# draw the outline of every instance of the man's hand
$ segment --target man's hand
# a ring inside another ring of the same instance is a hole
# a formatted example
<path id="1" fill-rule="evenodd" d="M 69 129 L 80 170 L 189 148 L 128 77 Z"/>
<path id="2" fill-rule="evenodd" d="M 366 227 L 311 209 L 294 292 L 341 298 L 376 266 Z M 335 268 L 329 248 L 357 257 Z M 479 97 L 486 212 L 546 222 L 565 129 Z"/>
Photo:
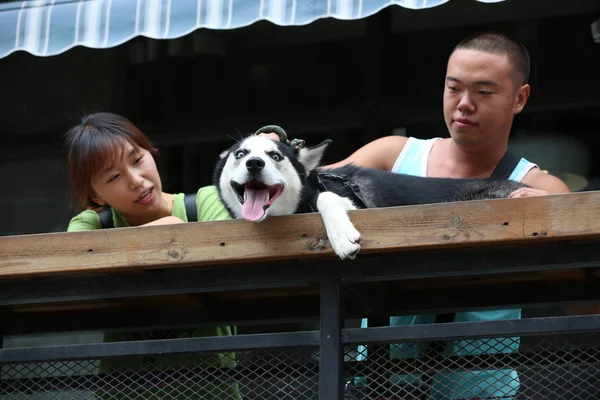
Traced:
<path id="1" fill-rule="evenodd" d="M 537 189 L 531 188 L 521 188 L 514 191 L 508 195 L 508 198 L 518 198 L 531 197 L 549 195 L 550 193 L 544 190 Z"/>
<path id="2" fill-rule="evenodd" d="M 263 132 L 264 133 L 261 133 L 257 136 L 264 136 L 270 139 L 277 140 L 275 141 L 280 141 L 280 136 L 275 133 L 271 132 L 267 133 Z"/>
<path id="3" fill-rule="evenodd" d="M 277 141 L 281 141 L 281 137 L 276 133 L 272 132 L 262 132 L 257 136 L 261 136 Z M 304 140 L 299 139 L 295 139 L 288 143 L 288 144 L 298 150 L 303 147 L 304 147 Z"/>

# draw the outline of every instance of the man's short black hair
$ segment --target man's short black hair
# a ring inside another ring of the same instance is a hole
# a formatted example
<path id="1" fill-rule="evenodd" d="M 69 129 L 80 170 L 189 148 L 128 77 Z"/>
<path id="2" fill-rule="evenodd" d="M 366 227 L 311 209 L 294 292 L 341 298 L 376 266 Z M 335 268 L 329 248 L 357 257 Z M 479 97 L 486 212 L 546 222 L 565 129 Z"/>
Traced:
<path id="1" fill-rule="evenodd" d="M 528 83 L 530 72 L 530 60 L 528 52 L 524 45 L 505 34 L 497 32 L 480 32 L 469 36 L 461 41 L 455 48 L 453 52 L 459 49 L 465 49 L 476 50 L 496 54 L 503 54 L 507 55 L 515 73 L 515 82 L 519 86 Z"/>

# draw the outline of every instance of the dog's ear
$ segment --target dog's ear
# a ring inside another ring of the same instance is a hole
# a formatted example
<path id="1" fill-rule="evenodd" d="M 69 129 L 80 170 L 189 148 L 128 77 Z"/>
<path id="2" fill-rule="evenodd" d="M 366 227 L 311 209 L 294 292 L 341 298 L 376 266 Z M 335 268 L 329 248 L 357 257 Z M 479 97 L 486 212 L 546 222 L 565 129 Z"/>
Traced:
<path id="1" fill-rule="evenodd" d="M 225 150 L 220 153 L 219 158 L 220 159 L 225 159 L 223 158 L 227 157 L 228 153 L 229 153 L 229 149 L 227 150 Z"/>
<path id="2" fill-rule="evenodd" d="M 315 146 L 306 148 L 301 148 L 298 153 L 298 161 L 303 165 L 306 170 L 307 174 L 308 174 L 317 168 L 321 163 L 325 153 L 328 147 L 332 142 L 332 140 L 328 139 Z"/>

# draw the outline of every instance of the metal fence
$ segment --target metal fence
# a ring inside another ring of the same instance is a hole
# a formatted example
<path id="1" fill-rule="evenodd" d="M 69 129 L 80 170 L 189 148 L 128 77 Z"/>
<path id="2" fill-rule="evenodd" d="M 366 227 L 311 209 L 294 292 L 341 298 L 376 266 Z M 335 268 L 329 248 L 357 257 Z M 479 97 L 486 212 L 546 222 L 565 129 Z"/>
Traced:
<path id="1" fill-rule="evenodd" d="M 302 345 L 319 335 L 317 331 L 287 334 L 294 340 L 281 341 L 275 338 L 283 334 L 265 334 L 253 336 L 262 340 L 271 338 L 273 345 L 284 343 L 283 347 L 222 352 L 186 351 L 182 343 L 205 343 L 210 338 L 194 339 L 173 339 L 122 344 L 112 343 L 108 353 L 122 352 L 130 355 L 119 357 L 85 357 L 103 353 L 107 344 L 60 346 L 49 352 L 35 354 L 33 349 L 21 353 L 19 358 L 59 358 L 63 353 L 64 361 L 6 362 L 1 366 L 0 399 L 179 399 L 238 399 L 267 400 L 286 399 L 311 400 L 320 398 L 320 356 L 318 347 Z M 343 344 L 343 397 L 348 400 L 385 399 L 403 400 L 492 399 L 597 400 L 600 395 L 600 336 L 597 332 L 581 333 L 544 334 L 541 326 L 542 334 L 520 337 L 452 339 L 447 340 L 390 342 L 389 338 L 375 334 L 383 328 L 370 328 L 367 337 L 372 336 L 374 341 Z M 355 342 L 357 338 L 350 333 L 341 335 L 342 341 Z M 582 317 L 579 321 L 595 324 L 599 319 Z M 173 354 L 160 354 L 169 348 L 175 349 Z M 553 326 L 564 331 L 560 324 Z"/>
<path id="2" fill-rule="evenodd" d="M 499 291 L 483 285 L 476 290 L 468 286 L 440 292 L 435 289 L 411 292 L 402 297 L 394 290 L 384 297 L 373 288 L 357 294 L 355 283 L 515 273 L 561 269 L 587 269 L 600 265 L 597 242 L 504 248 L 461 249 L 402 254 L 402 263 L 364 257 L 351 264 L 289 263 L 281 266 L 241 267 L 189 270 L 168 269 L 140 274 L 98 275 L 0 281 L 0 306 L 9 308 L 30 304 L 66 303 L 127 297 L 142 298 L 155 295 L 224 292 L 320 285 L 319 307 L 302 297 L 296 298 L 294 310 L 272 302 L 259 308 L 236 305 L 234 314 L 223 308 L 187 321 L 190 314 L 182 315 L 178 323 L 230 323 L 302 318 L 320 319 L 317 330 L 211 337 L 173 338 L 91 344 L 0 349 L 0 400 L 9 399 L 147 399 L 288 399 L 451 400 L 470 399 L 598 399 L 600 390 L 600 315 L 530 318 L 515 320 L 475 322 L 452 322 L 390 327 L 380 323 L 390 316 L 435 311 L 443 314 L 462 309 L 524 307 L 600 301 L 598 281 L 591 273 L 588 281 L 536 284 L 528 281 Z M 134 321 L 111 321 L 112 313 L 77 313 L 83 319 L 58 317 L 59 312 L 46 315 L 42 322 L 32 317 L 21 319 L 7 311 L 0 322 L 0 334 L 20 335 L 43 330 L 49 331 L 130 328 L 177 326 L 166 312 L 158 307 L 144 319 L 133 313 L 119 314 Z M 345 320 L 369 317 L 370 328 L 345 328 Z"/>
<path id="3" fill-rule="evenodd" d="M 93 360 L 65 361 L 2 365 L 2 377 L 0 385 L 0 399 L 103 399 L 107 400 L 128 399 L 176 399 L 180 400 L 225 399 L 318 399 L 318 354 L 315 348 L 297 348 L 292 350 L 280 349 L 276 350 L 242 351 L 223 353 L 198 353 L 171 355 L 150 355 Z"/>
<path id="4" fill-rule="evenodd" d="M 346 352 L 354 361 L 347 363 L 345 370 L 346 383 L 345 392 L 346 399 L 442 400 L 453 399 L 512 399 L 557 400 L 561 399 L 596 400 L 600 398 L 600 334 L 569 336 L 490 339 L 480 339 L 425 343 L 421 342 L 372 346 L 360 346 L 359 350 L 369 353 L 362 361 L 361 353 L 354 350 Z"/>

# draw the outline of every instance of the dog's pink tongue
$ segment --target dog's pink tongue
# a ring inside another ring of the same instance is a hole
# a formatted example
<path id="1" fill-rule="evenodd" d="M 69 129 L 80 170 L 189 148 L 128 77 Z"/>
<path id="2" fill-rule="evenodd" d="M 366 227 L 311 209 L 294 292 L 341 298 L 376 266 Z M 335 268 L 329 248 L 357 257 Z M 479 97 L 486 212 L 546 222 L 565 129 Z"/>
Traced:
<path id="1" fill-rule="evenodd" d="M 242 207 L 242 214 L 246 220 L 255 221 L 259 219 L 263 216 L 264 212 L 264 205 L 266 201 L 268 194 L 268 190 L 257 190 L 246 188 L 246 200 Z"/>

